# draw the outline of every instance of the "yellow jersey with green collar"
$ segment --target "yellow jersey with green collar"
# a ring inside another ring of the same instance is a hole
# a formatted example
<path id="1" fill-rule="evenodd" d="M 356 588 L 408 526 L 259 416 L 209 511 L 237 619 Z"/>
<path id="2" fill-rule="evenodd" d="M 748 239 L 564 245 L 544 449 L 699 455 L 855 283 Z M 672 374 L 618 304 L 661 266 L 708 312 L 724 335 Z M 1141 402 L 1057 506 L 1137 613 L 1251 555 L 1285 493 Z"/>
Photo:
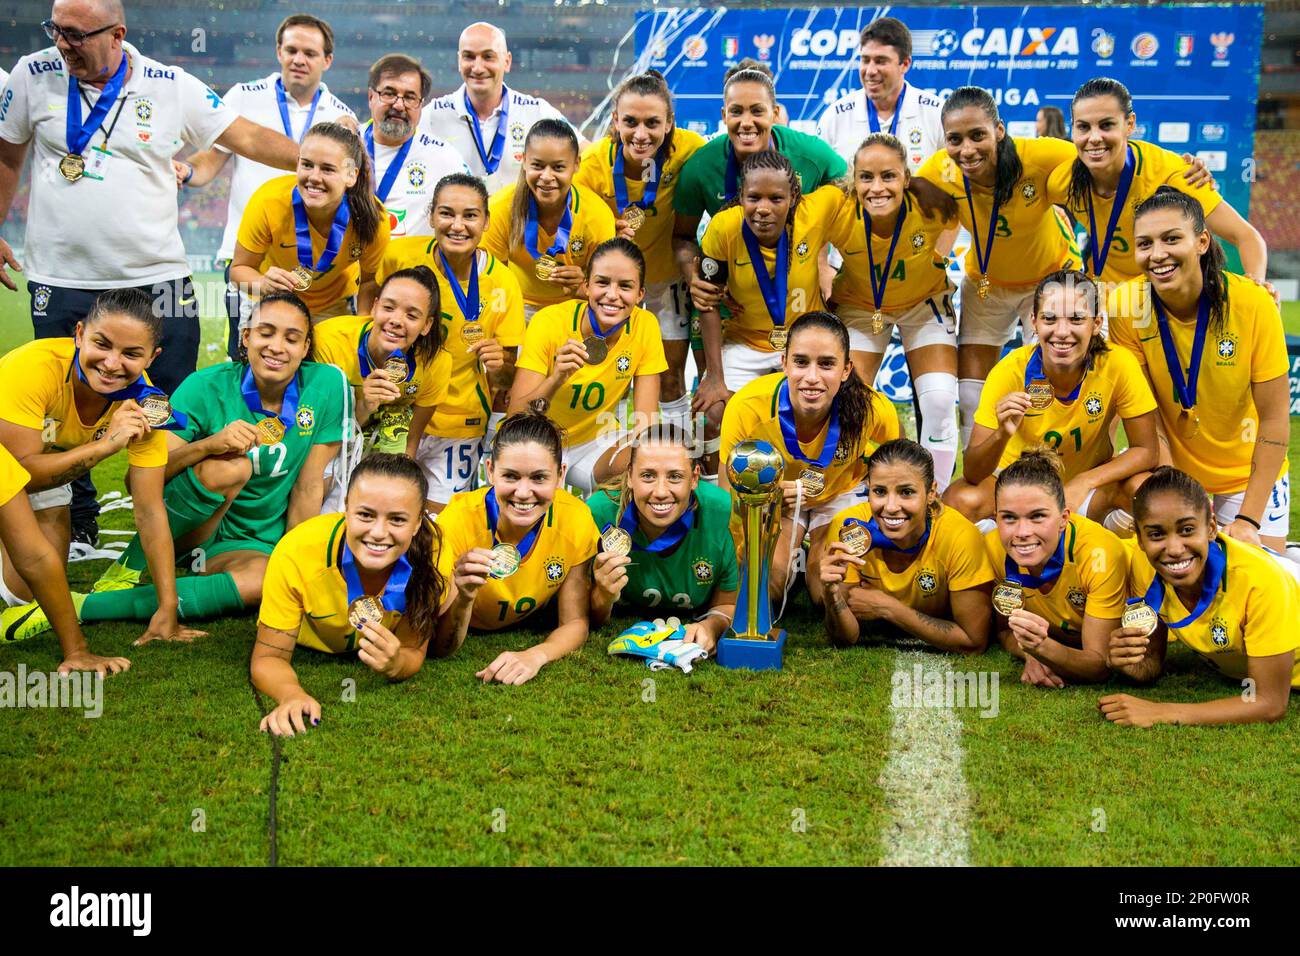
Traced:
<path id="1" fill-rule="evenodd" d="M 109 402 L 104 412 L 93 422 L 82 422 L 75 405 L 74 386 L 76 376 L 72 363 L 76 347 L 73 338 L 37 339 L 14 349 L 0 359 L 0 379 L 12 384 L 0 394 L 0 419 L 42 433 L 43 453 L 69 451 L 102 437 L 121 401 Z M 164 467 L 168 457 L 164 431 L 151 428 L 145 436 L 127 444 L 128 464 L 133 467 Z"/>
<path id="2" fill-rule="evenodd" d="M 799 479 L 803 471 L 814 467 L 787 452 L 779 420 L 779 387 L 786 377 L 781 373 L 772 373 L 753 380 L 733 395 L 726 405 L 721 428 L 720 460 L 725 464 L 733 448 L 744 440 L 760 440 L 769 443 L 781 454 L 785 462 L 783 480 L 792 481 Z M 865 478 L 867 460 L 879 445 L 900 435 L 899 421 L 893 405 L 878 392 L 868 388 L 870 399 L 869 425 L 854 455 L 841 457 L 838 451 L 827 468 L 819 469 L 824 477 L 824 489 L 817 495 L 805 495 L 805 507 L 813 507 L 859 488 Z M 829 417 L 813 440 L 800 443 L 800 449 L 807 458 L 817 459 L 823 451 L 830 422 Z"/>
<path id="3" fill-rule="evenodd" d="M 1030 408 L 1015 435 L 1007 442 L 997 466 L 1000 471 L 1016 460 L 1027 449 L 1046 443 L 1062 455 L 1066 482 L 1110 460 L 1114 453 L 1109 428 L 1114 418 L 1131 419 L 1156 410 L 1156 403 L 1150 387 L 1137 362 L 1127 350 L 1112 346 L 1108 351 L 1097 356 L 1082 381 L 1077 398 L 1068 404 L 1057 398 L 1050 407 L 1041 411 Z M 974 423 L 996 431 L 999 427 L 996 411 L 997 403 L 1009 393 L 1025 391 L 1025 369 L 1037 345 L 1016 348 L 997 363 L 984 383 Z"/>
<path id="4" fill-rule="evenodd" d="M 566 380 L 551 400 L 548 415 L 565 430 L 565 446 L 571 448 L 623 427 L 618 414 L 618 405 L 631 390 L 634 377 L 656 375 L 667 370 L 660 330 L 656 316 L 636 306 L 623 329 L 607 338 L 608 353 L 603 363 L 582 366 Z M 582 341 L 586 336 L 581 327 L 589 308 L 587 302 L 570 300 L 540 309 L 533 317 L 526 330 L 516 367 L 533 371 L 545 377 L 551 374 L 557 352 L 570 339 Z"/>
<path id="5" fill-rule="evenodd" d="M 1234 494 L 1248 485 L 1259 417 L 1250 386 L 1288 375 L 1289 361 L 1280 314 L 1271 296 L 1251 279 L 1225 272 L 1227 300 L 1224 329 L 1208 331 L 1198 379 L 1196 412 L 1200 423 L 1196 435 L 1186 438 L 1177 426 L 1182 409 L 1175 392 L 1152 307 L 1149 280 L 1142 276 L 1111 291 L 1108 302 L 1109 332 L 1112 343 L 1133 353 L 1152 385 L 1159 416 L 1167 436 L 1174 466 L 1196 478 L 1210 494 Z M 1179 358 L 1186 369 L 1192 350 L 1196 323 L 1171 319 L 1169 325 Z M 1279 476 L 1288 472 L 1289 464 L 1284 460 Z"/>
<path id="6" fill-rule="evenodd" d="M 1063 631 L 1078 644 L 1085 615 L 1104 620 L 1117 620 L 1122 617 L 1126 596 L 1129 550 L 1119 538 L 1103 526 L 1081 515 L 1070 514 L 1064 534 L 1065 542 L 1064 563 L 1060 575 L 1048 590 L 1023 588 L 1023 608 L 1045 619 L 1050 627 Z M 996 528 L 984 535 L 988 555 L 999 585 L 1006 582 L 1006 551 L 997 532 Z"/>
<path id="7" fill-rule="evenodd" d="M 600 536 L 590 512 L 581 499 L 559 487 L 551 505 L 541 519 L 542 528 L 534 544 L 515 572 L 505 579 L 489 578 L 476 594 L 470 625 L 479 630 L 492 631 L 511 627 L 551 601 L 569 574 L 579 568 L 596 554 Z M 493 531 L 489 528 L 485 500 L 489 487 L 474 491 L 457 493 L 435 520 L 443 532 L 443 548 L 453 555 L 462 555 L 475 548 L 492 549 Z"/>
<path id="8" fill-rule="evenodd" d="M 701 242 L 703 254 L 728 264 L 727 290 L 736 305 L 724 327 L 724 337 L 729 341 L 736 341 L 758 351 L 771 353 L 775 351 L 768 339 L 774 325 L 764 300 L 757 275 L 742 235 L 743 214 L 740 205 L 720 210 L 710 221 Z M 826 185 L 802 197 L 794 213 L 789 246 L 789 265 L 785 322 L 787 329 L 802 314 L 823 309 L 818 264 L 819 253 L 830 240 L 843 194 L 839 186 Z M 762 252 L 765 268 L 774 281 L 777 249 L 764 246 Z"/>
<path id="9" fill-rule="evenodd" d="M 675 220 L 673 198 L 682 166 L 705 141 L 698 133 L 679 127 L 674 132 L 671 152 L 662 171 L 658 171 L 660 181 L 653 206 L 647 210 L 643 225 L 636 232 L 634 241 L 644 254 L 646 261 L 646 284 L 674 281 L 680 275 L 672 247 L 672 237 Z M 573 182 L 597 193 L 617 219 L 619 214 L 613 180 L 613 166 L 618 143 L 607 135 L 589 147 L 584 154 Z M 646 185 L 640 177 L 626 178 L 628 203 L 643 199 Z"/>
<path id="10" fill-rule="evenodd" d="M 17 496 L 20 492 L 24 492 L 27 484 L 30 480 L 30 475 L 4 445 L 0 445 L 0 508 Z"/>
<path id="11" fill-rule="evenodd" d="M 1169 639 L 1183 642 L 1227 677 L 1237 680 L 1247 677 L 1248 658 L 1272 656 L 1296 650 L 1297 658 L 1292 671 L 1291 687 L 1300 689 L 1300 631 L 1296 623 L 1300 618 L 1300 583 L 1278 563 L 1281 559 L 1251 545 L 1220 535 L 1216 540 L 1225 548 L 1226 570 L 1219 590 L 1208 608 L 1192 623 L 1180 629 L 1168 628 Z M 1128 579 L 1128 594 L 1133 597 L 1144 597 L 1156 573 L 1152 565 L 1134 540 Z M 1165 622 L 1183 620 L 1193 609 L 1185 606 L 1171 586 L 1166 586 L 1163 607 L 1156 609 Z"/>
<path id="12" fill-rule="evenodd" d="M 271 179 L 258 188 L 249 199 L 242 216 L 236 242 L 251 252 L 263 256 L 260 272 L 272 266 L 292 271 L 299 266 L 292 195 L 298 179 L 294 174 Z M 296 293 L 313 313 L 324 310 L 345 298 L 357 294 L 360 273 L 375 274 L 390 236 L 389 218 L 381 215 L 379 228 L 372 242 L 362 245 L 351 222 L 345 232 L 336 258 L 329 269 L 315 277 L 307 290 Z M 325 250 L 329 233 L 321 234 L 310 228 L 313 266 Z"/>
<path id="13" fill-rule="evenodd" d="M 356 649 L 360 638 L 349 622 L 347 586 L 340 565 L 347 521 L 342 513 L 316 515 L 293 528 L 277 543 L 267 563 L 258 622 L 275 630 L 297 635 L 297 645 L 332 654 L 346 653 Z M 443 581 L 451 582 L 455 552 L 444 546 L 433 557 Z M 383 626 L 394 633 L 401 617 L 399 613 L 387 609 L 382 620 Z"/>
<path id="14" fill-rule="evenodd" d="M 535 260 L 522 242 L 516 248 L 510 249 L 511 208 L 517 185 L 510 185 L 492 196 L 489 203 L 489 223 L 482 240 L 482 248 L 503 262 L 507 262 L 518 284 L 525 303 L 533 307 L 540 307 L 568 300 L 558 284 L 537 278 Z M 602 242 L 615 237 L 615 219 L 609 208 L 598 195 L 586 187 L 573 183 L 570 192 L 570 207 L 572 222 L 567 250 L 555 256 L 558 265 L 577 265 L 585 271 L 591 254 Z M 539 227 L 537 247 L 539 253 L 544 254 L 556 237 Z"/>
<path id="15" fill-rule="evenodd" d="M 1102 272 L 1099 278 L 1105 283 L 1119 284 L 1140 276 L 1142 271 L 1137 265 L 1134 250 L 1134 213 L 1139 204 L 1154 194 L 1159 185 L 1169 185 L 1197 199 L 1207 216 L 1223 201 L 1221 195 L 1210 187 L 1191 187 L 1182 174 L 1189 168 L 1180 155 L 1153 144 L 1137 140 L 1129 140 L 1134 153 L 1134 174 L 1125 204 L 1119 216 Z M 1070 204 L 1068 195 L 1073 165 L 1078 153 L 1071 147 L 1072 155 L 1054 170 L 1048 180 L 1048 200 L 1066 208 L 1085 229 L 1089 229 L 1089 211 L 1087 202 Z M 1104 240 L 1114 204 L 1114 196 L 1102 198 L 1093 194 L 1092 206 L 1099 242 Z M 1091 275 L 1093 271 L 1091 254 L 1084 256 L 1084 269 Z"/>
<path id="16" fill-rule="evenodd" d="M 1057 167 L 1077 155 L 1072 143 L 1052 138 L 1021 139 L 1012 138 L 1024 169 L 1010 202 L 999 207 L 988 265 L 988 279 L 992 285 L 1022 289 L 1036 284 L 1043 276 L 1062 268 L 1079 268 L 1081 257 L 1070 223 L 1053 206 L 1048 194 L 1048 178 Z M 932 154 L 914 175 L 927 180 L 951 196 L 957 204 L 959 218 L 964 228 L 983 243 L 989 243 L 988 236 L 994 191 L 971 182 L 971 199 L 976 217 L 972 220 L 962 173 L 944 149 Z M 981 273 L 974 240 L 964 262 L 965 274 L 977 278 Z"/>
<path id="17" fill-rule="evenodd" d="M 393 272 L 422 265 L 432 270 L 438 281 L 440 300 L 440 316 L 444 349 L 451 357 L 447 395 L 439 404 L 425 434 L 439 438 L 476 438 L 485 435 L 492 404 L 492 395 L 486 371 L 461 336 L 467 322 L 436 254 L 436 241 L 427 237 L 408 237 L 392 241 L 384 256 L 377 281 L 381 284 Z M 516 348 L 522 343 L 525 327 L 523 301 L 518 282 L 508 266 L 480 248 L 477 252 L 480 305 L 479 321 L 487 338 L 495 338 L 505 349 Z"/>
<path id="18" fill-rule="evenodd" d="M 936 254 L 935 247 L 941 234 L 958 223 L 956 219 L 945 220 L 937 216 L 926 218 L 909 193 L 904 193 L 903 219 L 880 307 L 883 312 L 897 315 L 935 295 L 946 291 L 948 282 L 945 259 Z M 836 302 L 871 311 L 875 308 L 869 264 L 874 263 L 876 282 L 880 284 L 894 234 L 882 237 L 872 234 L 870 260 L 867 251 L 867 234 L 862 209 L 855 196 L 842 197 L 832 240 L 843 257 L 843 266 L 835 280 L 833 296 Z"/>
<path id="19" fill-rule="evenodd" d="M 992 582 L 996 578 L 976 526 L 953 508 L 943 506 L 931 522 L 930 535 L 924 546 L 902 570 L 895 572 L 885 562 L 883 550 L 872 548 L 864 557 L 866 564 L 862 567 L 846 566 L 845 583 L 850 586 L 863 583 L 895 598 L 905 605 L 934 617 L 945 619 L 951 618 L 951 592 L 973 589 Z M 871 506 L 865 501 L 839 512 L 831 522 L 826 541 L 837 541 L 841 530 L 852 518 L 866 523 L 872 516 Z"/>

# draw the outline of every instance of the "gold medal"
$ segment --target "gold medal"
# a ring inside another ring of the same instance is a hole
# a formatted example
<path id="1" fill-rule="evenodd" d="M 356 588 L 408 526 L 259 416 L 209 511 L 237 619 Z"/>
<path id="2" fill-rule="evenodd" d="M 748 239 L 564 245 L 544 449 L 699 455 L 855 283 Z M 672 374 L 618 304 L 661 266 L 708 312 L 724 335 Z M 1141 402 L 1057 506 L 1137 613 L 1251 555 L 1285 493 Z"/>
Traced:
<path id="1" fill-rule="evenodd" d="M 604 338 L 593 335 L 585 338 L 582 344 L 587 353 L 587 364 L 592 366 L 602 364 L 608 356 L 608 345 Z"/>
<path id="2" fill-rule="evenodd" d="M 1140 602 L 1126 605 L 1121 620 L 1121 627 L 1140 629 L 1145 637 L 1154 632 L 1159 621 L 1158 615 L 1149 605 Z"/>
<path id="3" fill-rule="evenodd" d="M 1035 380 L 1030 382 L 1026 389 L 1030 397 L 1031 408 L 1040 411 L 1050 408 L 1055 400 L 1054 392 L 1049 380 Z"/>
<path id="4" fill-rule="evenodd" d="M 395 384 L 400 384 L 406 381 L 410 371 L 406 359 L 401 357 L 391 356 L 386 361 L 384 367 L 384 371 L 388 378 Z"/>
<path id="5" fill-rule="evenodd" d="M 787 329 L 783 326 L 779 327 L 775 327 L 768 333 L 768 341 L 774 351 L 783 352 L 786 346 L 788 335 Z"/>
<path id="6" fill-rule="evenodd" d="M 535 274 L 540 280 L 548 281 L 558 264 L 556 259 L 549 254 L 544 254 L 536 261 L 535 268 Z"/>
<path id="7" fill-rule="evenodd" d="M 879 335 L 883 332 L 885 323 L 883 315 L 880 310 L 876 310 L 873 315 L 871 321 L 871 326 L 873 334 Z"/>
<path id="8" fill-rule="evenodd" d="M 640 206 L 632 205 L 623 211 L 623 218 L 628 228 L 634 233 L 640 229 L 646 220 L 645 212 Z"/>
<path id="9" fill-rule="evenodd" d="M 801 471 L 800 478 L 806 495 L 811 498 L 820 495 L 824 489 L 825 485 L 825 477 L 821 472 L 811 469 L 805 469 Z"/>
<path id="10" fill-rule="evenodd" d="M 848 547 L 850 554 L 860 557 L 869 551 L 871 543 L 870 533 L 862 525 L 844 525 L 839 532 L 839 540 Z"/>
<path id="11" fill-rule="evenodd" d="M 493 555 L 489 572 L 493 578 L 502 579 L 509 577 L 517 570 L 521 563 L 521 556 L 517 548 L 511 544 L 502 542 L 494 546 L 492 550 Z"/>
<path id="12" fill-rule="evenodd" d="M 300 292 L 309 289 L 313 281 L 313 276 L 310 270 L 300 265 L 294 269 L 292 273 L 294 281 L 294 290 Z"/>
<path id="13" fill-rule="evenodd" d="M 67 153 L 60 161 L 58 165 L 60 174 L 69 182 L 76 182 L 84 176 L 86 165 L 84 157 L 79 154 Z"/>
<path id="14" fill-rule="evenodd" d="M 365 595 L 351 602 L 348 609 L 348 621 L 355 631 L 360 631 L 364 623 L 368 621 L 377 624 L 381 622 L 384 614 L 384 608 L 379 598 L 369 595 Z"/>
<path id="15" fill-rule="evenodd" d="M 1180 436 L 1184 439 L 1190 439 L 1195 437 L 1199 433 L 1200 425 L 1199 416 L 1195 409 L 1189 410 L 1183 409 L 1180 413 L 1177 422 L 1177 430 Z"/>
<path id="16" fill-rule="evenodd" d="M 461 337 L 468 347 L 472 347 L 486 338 L 486 333 L 480 322 L 470 322 L 463 325 L 460 332 Z"/>
<path id="17" fill-rule="evenodd" d="M 991 284 L 987 276 L 981 276 L 977 285 L 977 293 L 980 299 L 988 299 L 990 292 Z"/>
<path id="18" fill-rule="evenodd" d="M 1014 611 L 1023 607 L 1023 591 L 1020 585 L 1012 583 L 1004 582 L 995 587 L 992 596 L 992 604 L 995 610 L 1004 617 L 1008 617 Z"/>
<path id="19" fill-rule="evenodd" d="M 602 545 L 604 550 L 616 555 L 629 555 L 632 549 L 632 537 L 624 528 L 615 525 L 607 529 L 602 535 Z"/>
<path id="20" fill-rule="evenodd" d="M 165 395 L 157 394 L 152 394 L 143 398 L 139 403 L 147 421 L 151 427 L 158 427 L 165 424 L 171 418 L 171 408 L 169 400 Z"/>
<path id="21" fill-rule="evenodd" d="M 277 417 L 268 417 L 259 421 L 256 426 L 259 437 L 265 445 L 274 445 L 281 441 L 286 431 L 284 424 Z"/>

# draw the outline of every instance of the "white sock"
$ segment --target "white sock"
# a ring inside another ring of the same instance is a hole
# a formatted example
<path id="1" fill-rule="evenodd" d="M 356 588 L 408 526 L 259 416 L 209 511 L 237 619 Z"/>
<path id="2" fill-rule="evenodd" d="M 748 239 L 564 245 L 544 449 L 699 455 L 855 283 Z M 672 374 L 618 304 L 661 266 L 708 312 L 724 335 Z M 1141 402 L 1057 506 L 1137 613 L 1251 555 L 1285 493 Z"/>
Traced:
<path id="1" fill-rule="evenodd" d="M 935 477 L 941 492 L 948 487 L 954 471 L 958 439 L 957 414 L 958 382 L 956 376 L 943 372 L 932 372 L 919 375 L 914 382 L 914 389 L 920 409 L 922 427 L 919 436 L 920 444 L 933 456 Z"/>
<path id="2" fill-rule="evenodd" d="M 978 406 L 984 380 L 963 378 L 959 380 L 958 386 L 959 400 L 961 415 L 960 434 L 961 446 L 963 450 L 969 448 L 971 434 L 974 422 L 974 416 Z"/>
<path id="3" fill-rule="evenodd" d="M 1103 519 L 1102 525 L 1121 538 L 1130 538 L 1134 536 L 1135 528 L 1135 522 L 1133 516 L 1128 512 L 1122 509 L 1112 509 Z"/>
<path id="4" fill-rule="evenodd" d="M 718 474 L 701 474 L 700 479 L 702 481 L 710 484 L 716 487 L 718 483 Z"/>
<path id="5" fill-rule="evenodd" d="M 675 400 L 659 403 L 660 422 L 674 425 L 689 433 L 691 429 L 691 396 L 684 395 Z"/>

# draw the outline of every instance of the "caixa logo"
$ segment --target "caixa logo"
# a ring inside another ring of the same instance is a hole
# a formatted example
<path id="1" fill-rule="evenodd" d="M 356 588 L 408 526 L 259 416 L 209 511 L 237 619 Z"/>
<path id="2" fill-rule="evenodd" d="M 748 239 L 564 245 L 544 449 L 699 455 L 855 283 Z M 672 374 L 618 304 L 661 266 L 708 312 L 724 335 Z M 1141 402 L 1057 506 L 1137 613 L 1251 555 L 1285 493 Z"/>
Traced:
<path id="1" fill-rule="evenodd" d="M 1017 27 L 1009 29 L 999 27 L 995 28 L 975 28 L 965 31 L 958 42 L 956 31 L 947 29 L 912 31 L 913 47 L 916 56 L 950 56 L 958 50 L 970 57 L 999 55 L 1017 57 L 1079 55 L 1079 39 L 1076 27 Z"/>

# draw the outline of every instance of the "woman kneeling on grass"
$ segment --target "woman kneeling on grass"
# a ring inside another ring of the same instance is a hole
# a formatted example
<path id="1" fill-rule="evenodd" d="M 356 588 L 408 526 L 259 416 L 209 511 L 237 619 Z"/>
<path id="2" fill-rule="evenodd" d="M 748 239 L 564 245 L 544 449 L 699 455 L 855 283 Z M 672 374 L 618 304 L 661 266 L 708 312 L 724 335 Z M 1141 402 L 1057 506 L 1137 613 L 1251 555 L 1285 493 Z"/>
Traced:
<path id="1" fill-rule="evenodd" d="M 476 675 L 486 683 L 522 684 L 533 678 L 544 665 L 578 650 L 587 639 L 590 596 L 590 567 L 600 536 L 584 502 L 561 488 L 565 475 L 560 427 L 540 413 L 530 411 L 507 417 L 495 434 L 487 467 L 488 488 L 457 494 L 437 518 L 448 554 L 456 556 L 454 571 L 455 598 L 447 612 L 440 617 L 434 655 L 449 656 L 462 645 L 470 627 L 488 632 L 512 627 L 555 600 L 558 625 L 544 641 L 523 651 L 504 651 Z"/>
<path id="2" fill-rule="evenodd" d="M 983 550 L 978 530 L 968 519 L 940 502 L 932 455 L 917 442 L 898 438 L 881 445 L 869 458 L 867 478 L 868 502 L 841 510 L 830 523 L 829 546 L 820 564 L 820 579 L 826 591 L 825 623 L 833 644 L 843 647 L 858 643 L 863 622 L 882 622 L 944 651 L 981 654 L 987 646 L 991 619 L 989 596 L 994 575 Z"/>
<path id="3" fill-rule="evenodd" d="M 261 720 L 260 730 L 290 737 L 320 723 L 321 705 L 303 689 L 290 663 L 297 645 L 336 655 L 356 650 L 362 663 L 393 681 L 407 680 L 421 668 L 442 602 L 449 597 L 450 552 L 444 549 L 441 531 L 422 515 L 428 485 L 418 464 L 401 455 L 376 453 L 362 459 L 352 473 L 345 501 L 346 513 L 318 515 L 292 529 L 276 546 L 266 570 L 257 636 L 250 663 L 253 687 L 276 700 L 276 707 Z"/>
<path id="4" fill-rule="evenodd" d="M 1273 722 L 1284 718 L 1292 688 L 1300 687 L 1299 641 L 1300 587 L 1290 561 L 1225 535 L 1213 516 L 1207 492 L 1192 476 L 1163 465 L 1141 486 L 1134 501 L 1139 553 L 1134 555 L 1128 576 L 1129 604 L 1122 623 L 1109 634 L 1109 663 L 1116 671 L 1140 683 L 1154 682 L 1162 672 L 1169 638 L 1182 641 L 1245 689 L 1240 695 L 1199 703 L 1155 702 L 1125 694 L 1103 696 L 1097 705 L 1108 721 L 1145 728 L 1159 723 L 1206 724 Z"/>

